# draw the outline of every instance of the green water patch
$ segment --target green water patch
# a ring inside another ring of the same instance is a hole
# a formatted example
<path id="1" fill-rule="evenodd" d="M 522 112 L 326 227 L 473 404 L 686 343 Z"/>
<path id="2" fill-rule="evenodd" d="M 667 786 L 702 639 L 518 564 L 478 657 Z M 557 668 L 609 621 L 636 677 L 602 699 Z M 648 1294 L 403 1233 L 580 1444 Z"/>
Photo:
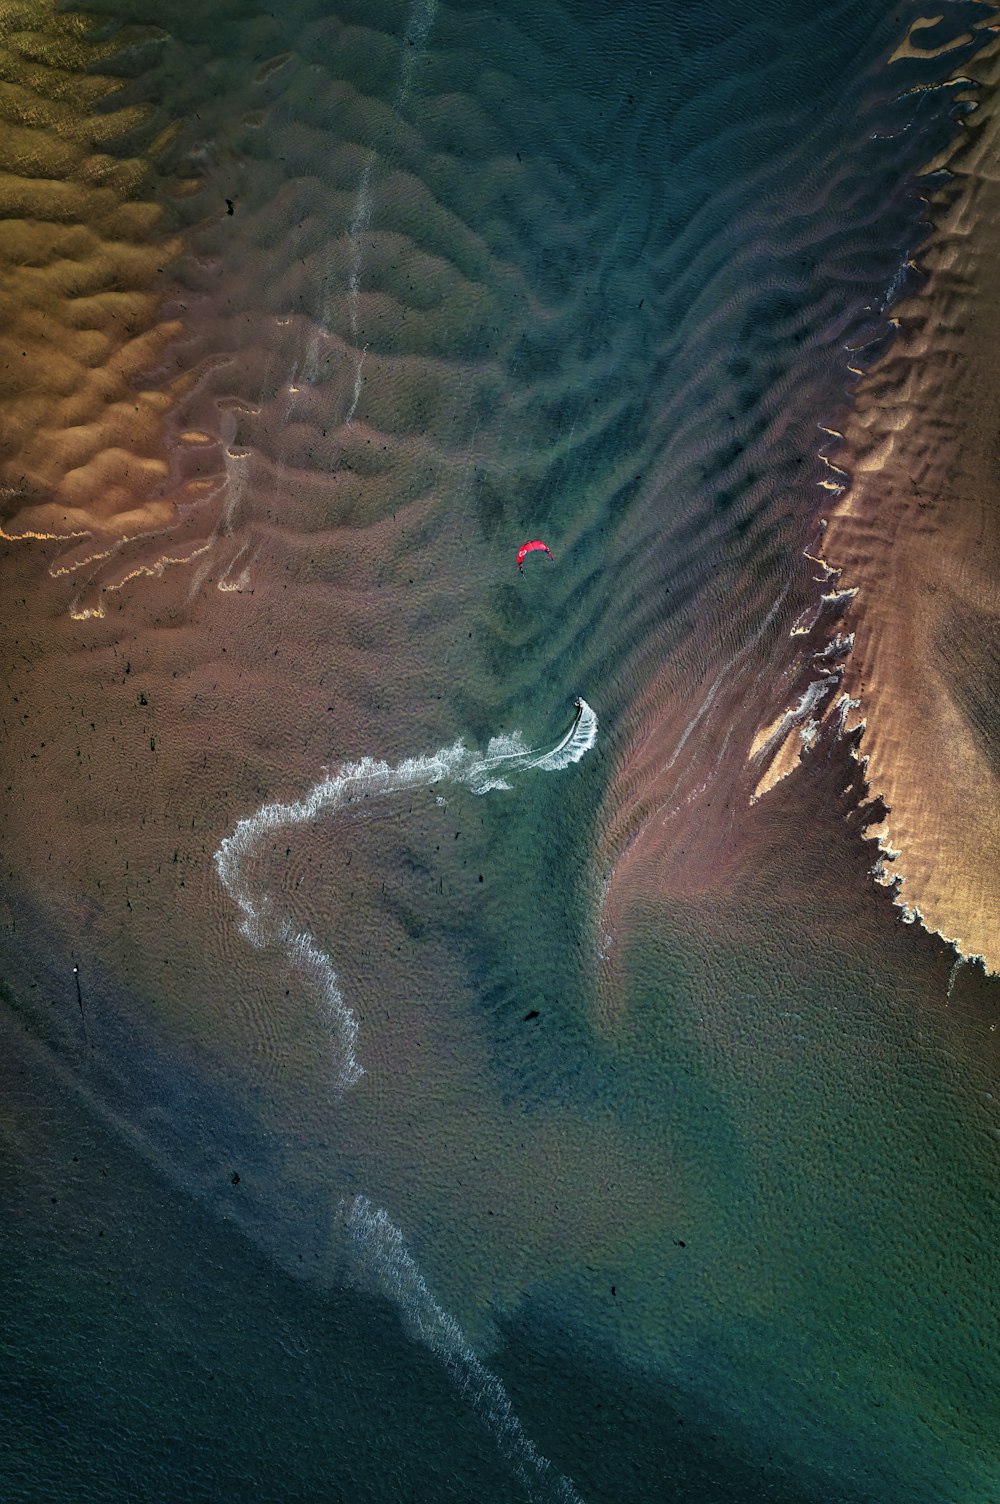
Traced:
<path id="1" fill-rule="evenodd" d="M 953 1500 L 990 1496 L 997 1419 L 992 1338 L 1000 1296 L 993 1253 L 998 1233 L 995 1061 L 983 1050 L 990 1026 L 984 1001 L 957 1013 L 947 1007 L 950 956 L 945 947 L 905 927 L 879 890 L 850 880 L 863 855 L 827 788 L 831 811 L 825 818 L 818 788 L 811 803 L 801 789 L 786 793 L 731 890 L 692 904 L 662 904 L 633 915 L 626 943 L 627 1012 L 618 1030 L 622 1111 L 690 1148 L 695 1185 L 713 1217 L 685 1229 L 686 1257 L 661 1300 L 652 1255 L 631 1273 L 633 1314 L 619 1345 L 678 1385 L 685 1368 L 697 1374 L 695 1407 L 719 1405 L 746 1437 L 745 1458 L 768 1448 L 784 1452 L 783 1469 L 809 1477 L 815 1497 Z M 790 835 L 798 825 L 796 846 L 780 864 L 767 842 Z M 678 1235 L 675 1225 L 662 1227 L 660 1258 Z M 844 774 L 831 766 L 824 781 L 834 785 Z"/>
<path id="2" fill-rule="evenodd" d="M 138 666 L 160 722 L 147 738 L 129 694 L 129 751 L 110 755 L 114 802 L 68 782 L 56 808 L 115 830 L 113 900 L 87 870 L 50 879 L 53 920 L 31 942 L 54 957 L 38 997 L 7 1020 L 66 1056 L 56 1080 L 35 1059 L 11 1131 L 11 1348 L 18 1357 L 8 1437 L 16 1487 L 50 1497 L 90 1475 L 102 1497 L 169 1496 L 181 1470 L 194 1497 L 511 1498 L 490 1437 L 383 1306 L 337 1301 L 287 1277 L 302 1241 L 330 1284 L 334 1201 L 345 1185 L 385 1197 L 442 1302 L 503 1349 L 512 1392 L 561 1469 L 581 1459 L 595 1498 L 665 1497 L 956 1501 L 989 1496 L 994 1212 L 988 1115 L 931 1019 L 948 981 L 948 957 L 898 926 L 831 782 L 818 803 L 786 790 L 732 888 L 635 912 L 616 939 L 627 979 L 624 1020 L 602 1033 L 597 1014 L 600 813 L 665 665 L 669 709 L 701 713 L 717 680 L 727 685 L 689 746 L 688 790 L 716 768 L 735 702 L 779 687 L 808 570 L 798 558 L 820 508 L 815 426 L 843 391 L 850 341 L 869 334 L 920 226 L 910 178 L 951 132 L 948 91 L 890 102 L 883 60 L 913 13 L 850 2 L 821 15 L 778 3 L 748 16 L 726 7 L 437 8 L 408 62 L 417 15 L 405 5 L 285 8 L 127 7 L 165 32 L 132 52 L 126 94 L 184 127 L 164 161 L 164 197 L 190 171 L 203 185 L 174 212 L 190 250 L 171 271 L 188 330 L 177 363 L 198 378 L 184 421 L 234 434 L 223 538 L 249 562 L 246 593 L 194 587 L 184 615 L 116 618 L 113 653 Z M 322 822 L 272 854 L 289 913 L 327 946 L 361 1022 L 362 1084 L 339 1104 L 320 1047 L 322 1008 L 244 940 L 210 865 L 219 839 L 269 799 L 301 796 L 327 764 L 366 754 L 393 759 L 519 729 L 533 746 L 551 745 L 579 692 L 594 704 L 602 730 L 584 763 L 488 794 L 427 795 L 356 834 Z M 117 1125 L 119 1171 L 43 1191 L 52 1166 L 112 1156 L 95 1128 L 61 1128 L 74 1094 Z M 89 971 L 102 982 L 83 1056 L 63 952 L 86 923 Z M 96 638 L 87 634 L 47 664 L 71 701 Z M 121 697 L 91 670 L 87 723 L 121 726 Z M 517 575 L 515 548 L 542 530 L 557 558 Z M 274 1267 L 234 1235 L 236 1224 L 276 1253 Z M 941 65 L 908 64 L 899 78 L 918 87 Z M 48 1412 L 69 1440 L 61 1453 L 38 1422 Z M 592 1420 L 595 1393 L 622 1423 Z"/>
<path id="3" fill-rule="evenodd" d="M 115 1504 L 140 1498 L 251 1501 L 360 1500 L 527 1499 L 499 1462 L 493 1439 L 471 1414 L 437 1358 L 405 1336 L 396 1309 L 373 1297 L 316 1283 L 309 1249 L 299 1277 L 279 1269 L 236 1229 L 240 1198 L 254 1194 L 246 1165 L 219 1165 L 233 1213 L 210 1211 L 187 1196 L 47 1079 L 45 1064 L 4 1020 L 4 1106 L 0 1118 L 0 1203 L 2 1207 L 0 1294 L 4 1309 L 0 1479 L 8 1496 L 32 1500 L 94 1497 Z M 42 1129 L 38 1101 L 47 1101 Z"/>

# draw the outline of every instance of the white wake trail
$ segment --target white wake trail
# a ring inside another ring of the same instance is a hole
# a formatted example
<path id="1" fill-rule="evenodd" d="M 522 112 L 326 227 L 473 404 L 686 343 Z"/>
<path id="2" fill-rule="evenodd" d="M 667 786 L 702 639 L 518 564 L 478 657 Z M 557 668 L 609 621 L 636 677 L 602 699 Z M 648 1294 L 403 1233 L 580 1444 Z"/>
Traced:
<path id="1" fill-rule="evenodd" d="M 373 1282 L 380 1293 L 396 1304 L 411 1335 L 437 1353 L 454 1383 L 485 1422 L 519 1482 L 533 1501 L 556 1501 L 560 1504 L 584 1504 L 570 1480 L 557 1472 L 527 1436 L 503 1384 L 478 1357 L 455 1318 L 438 1304 L 407 1248 L 402 1233 L 382 1208 L 376 1207 L 361 1194 L 350 1203 L 345 1217 L 349 1248 L 365 1280 Z"/>
<path id="2" fill-rule="evenodd" d="M 341 993 L 333 962 L 307 930 L 300 930 L 276 906 L 274 896 L 254 884 L 248 865 L 263 838 L 369 800 L 448 782 L 468 787 L 475 795 L 510 788 L 509 777 L 524 771 L 560 771 L 579 761 L 596 742 L 598 723 L 593 709 L 581 698 L 572 727 L 552 750 L 539 754 L 527 746 L 519 732 L 491 739 L 484 754 L 469 750 L 462 741 L 431 754 L 405 759 L 395 766 L 367 757 L 324 775 L 299 801 L 269 803 L 239 821 L 230 835 L 221 840 L 214 859 L 220 879 L 239 912 L 242 932 L 256 948 L 275 943 L 284 949 L 294 970 L 308 981 L 310 991 L 320 1000 L 330 1032 L 337 1088 L 343 1090 L 354 1084 L 363 1072 L 356 1053 L 358 1018 Z"/>
<path id="3" fill-rule="evenodd" d="M 408 17 L 403 43 L 402 77 L 397 102 L 397 109 L 405 103 L 411 89 L 415 70 L 425 53 L 430 32 L 435 18 L 437 7 L 436 0 L 415 0 Z"/>
<path id="4" fill-rule="evenodd" d="M 351 256 L 348 280 L 348 309 L 352 344 L 357 355 L 352 396 L 344 421 L 350 425 L 356 412 L 363 387 L 362 373 L 367 347 L 360 348 L 360 301 L 364 243 L 370 228 L 374 203 L 373 177 L 378 155 L 372 149 L 363 166 L 348 234 Z M 409 14 L 402 44 L 401 79 L 395 103 L 397 113 L 403 108 L 412 87 L 414 74 L 425 53 L 428 39 L 436 14 L 436 0 L 416 0 Z"/>
<path id="5" fill-rule="evenodd" d="M 529 771 L 558 772 L 579 761 L 595 744 L 598 727 L 596 713 L 580 698 L 571 728 L 551 750 L 539 753 L 527 746 L 519 732 L 491 739 L 484 754 L 469 750 L 462 741 L 428 755 L 405 759 L 395 766 L 367 757 L 325 775 L 300 800 L 268 803 L 240 821 L 220 843 L 213 859 L 224 888 L 240 913 L 241 930 L 253 946 L 280 945 L 291 968 L 319 1003 L 330 1033 L 336 1090 L 345 1092 L 364 1075 L 357 1054 L 358 1018 L 344 998 L 333 963 L 306 928 L 298 928 L 277 909 L 273 895 L 255 886 L 248 865 L 265 837 L 371 799 L 451 782 L 468 788 L 476 795 L 511 787 L 507 778 Z M 453 1316 L 438 1304 L 404 1243 L 403 1234 L 384 1211 L 359 1194 L 345 1208 L 345 1231 L 357 1269 L 385 1297 L 395 1302 L 411 1335 L 431 1349 L 490 1430 L 518 1481 L 536 1504 L 583 1504 L 571 1481 L 555 1471 L 525 1433 L 502 1382 L 481 1361 Z"/>
<path id="6" fill-rule="evenodd" d="M 348 282 L 348 307 L 352 345 L 356 352 L 356 363 L 353 396 L 344 421 L 349 424 L 353 419 L 362 391 L 362 369 L 366 351 L 359 348 L 360 295 L 364 240 L 370 227 L 373 203 L 372 176 L 375 163 L 375 155 L 373 151 L 368 157 L 362 170 L 354 210 L 348 232 L 351 249 L 351 261 Z"/>

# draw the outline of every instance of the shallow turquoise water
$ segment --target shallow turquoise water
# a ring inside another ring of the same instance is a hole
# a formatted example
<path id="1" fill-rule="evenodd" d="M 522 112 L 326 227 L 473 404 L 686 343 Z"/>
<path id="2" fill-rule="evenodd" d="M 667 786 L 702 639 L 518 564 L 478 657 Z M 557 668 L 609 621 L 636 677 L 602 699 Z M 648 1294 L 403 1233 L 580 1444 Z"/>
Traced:
<path id="1" fill-rule="evenodd" d="M 725 880 L 706 888 L 689 865 L 612 940 L 627 963 L 626 1005 L 613 1027 L 600 1021 L 598 908 L 616 819 L 627 836 L 665 796 L 626 763 L 630 746 L 661 712 L 679 725 L 671 799 L 703 814 L 748 794 L 740 715 L 780 708 L 793 621 L 813 591 L 803 549 L 821 513 L 819 431 L 849 387 L 850 348 L 878 339 L 920 233 L 915 175 L 953 131 L 953 90 L 918 91 L 943 64 L 884 65 L 915 9 L 770 4 L 748 16 L 729 6 L 399 7 L 112 11 L 167 33 L 128 54 L 128 93 L 185 124 L 162 175 L 198 168 L 206 186 L 174 212 L 189 249 L 167 272 L 196 386 L 176 422 L 216 434 L 229 483 L 208 572 L 146 601 L 137 587 L 107 621 L 71 627 L 51 586 L 28 611 L 28 684 L 53 683 L 116 736 L 107 785 L 42 787 L 35 770 L 9 766 L 17 796 L 79 834 L 80 869 L 53 871 L 34 850 L 11 856 L 5 930 L 6 1490 L 12 1498 L 523 1499 L 774 1501 L 981 1500 L 993 1486 L 994 1147 L 988 1007 L 961 976 L 945 1010 L 950 958 L 899 922 L 869 881 L 845 749 L 835 749 L 728 842 Z M 276 918 L 262 950 L 249 944 L 212 859 L 222 840 L 269 801 L 301 799 L 329 767 L 369 754 L 390 762 L 520 729 L 538 749 L 557 741 L 581 692 L 601 722 L 595 748 L 563 772 L 520 774 L 486 796 L 453 781 L 276 829 L 246 858 L 245 881 Z M 344 1088 L 325 963 L 357 1019 L 361 1080 Z M 518 578 L 512 553 L 529 534 L 553 545 Z M 80 960 L 87 1033 L 69 979 L 68 956 Z M 6 566 L 33 589 L 29 555 Z"/>

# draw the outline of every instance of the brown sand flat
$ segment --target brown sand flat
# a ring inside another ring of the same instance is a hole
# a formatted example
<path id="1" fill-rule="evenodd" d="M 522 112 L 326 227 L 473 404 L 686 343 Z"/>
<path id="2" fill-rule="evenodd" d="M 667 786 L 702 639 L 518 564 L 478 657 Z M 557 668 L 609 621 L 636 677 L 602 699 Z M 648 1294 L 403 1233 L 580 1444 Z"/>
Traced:
<path id="1" fill-rule="evenodd" d="M 157 132 L 147 109 L 113 100 L 121 80 L 102 73 L 124 45 L 143 39 L 134 29 L 100 39 L 95 21 L 60 13 L 55 5 L 9 3 L 0 11 L 0 259 L 3 287 L 0 304 L 0 383 L 6 417 L 0 447 L 0 528 L 7 539 L 72 538 L 88 540 L 62 567 L 70 569 L 105 555 L 117 540 L 172 523 L 180 497 L 170 494 L 164 423 L 174 391 L 147 379 L 181 324 L 160 316 L 163 270 L 179 246 L 164 228 L 162 207 L 151 201 L 153 161 L 171 139 L 170 127 Z"/>
<path id="2" fill-rule="evenodd" d="M 979 85 L 964 97 L 977 101 L 946 161 L 954 176 L 939 190 L 927 216 L 937 226 L 919 254 L 923 289 L 892 311 L 900 330 L 890 349 L 852 388 L 853 409 L 830 426 L 818 482 L 830 498 L 821 541 L 804 556 L 803 579 L 787 578 L 788 599 L 801 603 L 784 656 L 769 649 L 781 603 L 755 602 L 761 633 L 750 642 L 727 638 L 725 614 L 710 648 L 706 618 L 694 643 L 671 643 L 649 682 L 605 812 L 601 853 L 607 875 L 602 917 L 606 939 L 602 1010 L 607 1022 L 624 1007 L 615 936 L 626 931 L 632 906 L 656 895 L 708 895 L 738 880 L 743 854 L 754 845 L 757 802 L 803 763 L 829 756 L 830 736 L 865 728 L 857 754 L 867 760 L 872 822 L 891 806 L 882 835 L 884 880 L 905 877 L 900 899 L 932 929 L 996 965 L 996 725 L 993 665 L 1000 660 L 994 580 L 997 536 L 991 481 L 998 311 L 989 241 L 1000 207 L 996 169 L 995 37 L 982 26 L 980 52 L 961 74 Z M 895 58 L 936 57 L 968 41 L 961 35 L 943 45 L 935 21 L 914 24 Z M 727 581 L 734 602 L 750 575 Z M 771 457 L 763 450 L 753 460 L 766 472 Z"/>
<path id="3" fill-rule="evenodd" d="M 59 443 L 36 445 L 35 514 L 19 500 L 3 562 L 12 611 L 4 623 L 11 708 L 2 727 L 12 809 L 2 849 L 41 928 L 58 983 L 79 959 L 101 1064 L 126 1071 L 99 1042 L 102 1007 L 196 1061 L 197 1074 L 265 1119 L 284 1144 L 309 1146 L 274 1176 L 271 1216 L 279 1246 L 294 1246 L 278 1211 L 286 1176 L 328 1211 L 335 1165 L 316 1138 L 364 1168 L 364 1184 L 414 1226 L 446 1183 L 465 1239 L 488 1233 L 489 1257 L 469 1258 L 469 1281 L 514 1297 L 535 1258 L 562 1259 L 567 1225 L 584 1224 L 603 1260 L 663 1189 L 655 1152 L 635 1153 L 619 1125 L 574 1118 L 569 1128 L 515 1120 L 489 1083 L 490 1049 L 471 1020 L 475 1001 L 448 932 L 433 927 L 443 871 L 428 854 L 447 838 L 459 882 L 475 832 L 467 806 L 435 841 L 423 829 L 438 809 L 431 794 L 391 814 L 412 827 L 413 854 L 394 846 L 377 822 L 327 822 L 261 852 L 262 874 L 334 962 L 361 1029 L 364 1077 L 341 1104 L 321 993 L 276 947 L 258 952 L 244 938 L 212 859 L 222 837 L 266 801 L 299 797 L 330 766 L 370 753 L 393 759 L 523 724 L 490 704 L 495 679 L 481 673 L 483 709 L 457 715 L 445 694 L 472 660 L 474 631 L 508 662 L 508 641 L 483 618 L 484 583 L 504 568 L 519 590 L 508 522 L 495 547 L 475 532 L 481 450 L 496 454 L 500 499 L 546 468 L 550 433 L 540 418 L 533 447 L 496 397 L 505 377 L 497 346 L 542 320 L 527 281 L 412 174 L 374 153 L 390 114 L 376 96 L 362 95 L 345 121 L 341 88 L 296 59 L 248 81 L 228 68 L 223 145 L 200 132 L 221 160 L 215 223 L 196 225 L 171 276 L 185 326 L 168 362 L 195 377 L 177 402 L 172 386 L 144 399 L 132 394 L 147 357 L 126 370 L 98 324 L 106 284 L 95 274 L 73 315 L 103 376 L 102 403 L 57 419 L 62 396 L 46 385 L 11 467 L 48 424 Z M 164 217 L 114 241 L 116 290 L 138 286 L 129 328 L 171 338 L 154 295 Z M 167 483 L 178 470 L 200 485 L 219 450 L 227 473 L 222 522 L 214 539 L 191 525 Z M 421 1267 L 445 1276 L 456 1259 L 453 1220 L 426 1227 Z M 69 400 L 92 367 L 74 353 L 70 314 L 59 346 Z M 325 191 L 334 132 L 351 132 L 341 176 Z M 553 346 L 578 312 L 569 293 L 547 321 Z M 502 1248 L 496 1202 L 532 1232 Z M 265 133 L 250 122 L 268 80 L 278 98 Z M 565 1189 L 541 1217 L 538 1194 L 553 1164 Z M 52 510 L 52 485 L 75 490 L 76 512 Z M 156 1102 L 137 1113 L 155 1146 L 160 1110 Z M 464 1321 L 487 1303 L 452 1291 Z M 409 913 L 424 869 L 427 912 Z M 354 44 L 369 62 L 378 38 L 366 31 Z M 398 104 L 404 89 L 392 73 L 385 88 Z M 202 1125 L 183 1123 L 186 1145 L 196 1143 Z M 397 109 L 400 157 L 410 129 Z M 580 435 L 600 425 L 589 404 Z M 74 185 L 77 218 L 90 202 Z M 194 568 L 164 570 L 187 553 Z M 27 922 L 11 908 L 7 931 Z M 472 876 L 470 904 L 485 892 Z"/>
<path id="4" fill-rule="evenodd" d="M 1000 650 L 1000 521 L 997 509 L 997 404 L 1000 315 L 996 261 L 1000 214 L 997 87 L 1000 43 L 992 34 L 967 75 L 981 84 L 978 107 L 966 120 L 959 145 L 946 161 L 952 176 L 930 204 L 935 231 L 918 259 L 928 278 L 924 287 L 896 310 L 899 330 L 891 349 L 859 383 L 836 457 L 853 479 L 829 517 L 821 552 L 835 578 L 829 589 L 850 591 L 844 624 L 856 639 L 845 666 L 842 688 L 852 702 L 846 725 L 865 727 L 860 747 L 872 793 L 882 796 L 890 811 L 876 831 L 887 860 L 882 880 L 897 886 L 896 900 L 907 913 L 995 971 L 1000 969 L 1000 733 L 996 689 Z M 758 795 L 796 765 L 802 744 L 796 726 L 761 777 Z M 919 28 L 907 43 L 919 50 Z"/>

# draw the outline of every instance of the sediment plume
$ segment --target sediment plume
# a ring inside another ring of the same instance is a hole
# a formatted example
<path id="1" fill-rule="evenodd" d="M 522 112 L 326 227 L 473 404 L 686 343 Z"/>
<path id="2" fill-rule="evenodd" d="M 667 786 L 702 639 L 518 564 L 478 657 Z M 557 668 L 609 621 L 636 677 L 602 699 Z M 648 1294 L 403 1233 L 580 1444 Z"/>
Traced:
<path id="1" fill-rule="evenodd" d="M 960 71 L 975 87 L 957 146 L 927 169 L 948 174 L 930 200 L 931 235 L 917 257 L 925 285 L 892 311 L 898 330 L 888 351 L 858 382 L 835 456 L 850 476 L 824 526 L 817 576 L 827 587 L 825 617 L 838 614 L 853 636 L 851 651 L 837 671 L 837 693 L 827 697 L 824 719 L 838 710 L 847 731 L 864 728 L 859 747 L 871 791 L 889 810 L 875 828 L 884 855 L 875 875 L 892 889 L 903 914 L 953 943 L 961 956 L 980 956 L 991 971 L 1000 971 L 1000 833 L 996 818 L 1000 789 L 1000 727 L 996 699 L 1000 628 L 996 583 L 1000 561 L 1000 529 L 995 502 L 996 422 L 1000 309 L 995 262 L 1000 223 L 1000 176 L 997 172 L 1000 39 L 993 24 L 979 23 L 981 49 Z M 757 795 L 797 765 L 801 728 L 790 713 L 786 736 L 773 739 L 774 759 L 764 758 Z M 932 55 L 933 19 L 917 21 L 892 60 Z"/>

